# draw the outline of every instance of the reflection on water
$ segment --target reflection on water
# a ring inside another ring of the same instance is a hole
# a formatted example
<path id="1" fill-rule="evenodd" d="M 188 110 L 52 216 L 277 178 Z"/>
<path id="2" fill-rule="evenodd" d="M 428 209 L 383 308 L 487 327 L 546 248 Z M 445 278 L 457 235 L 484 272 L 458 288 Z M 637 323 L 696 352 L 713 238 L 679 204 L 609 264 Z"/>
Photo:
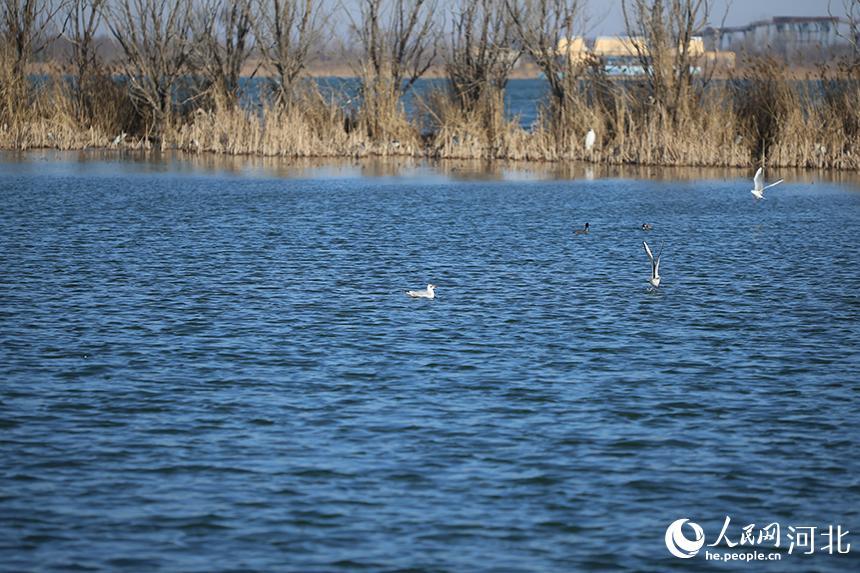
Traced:
<path id="1" fill-rule="evenodd" d="M 580 162 L 534 162 L 463 160 L 437 160 L 405 157 L 347 158 L 294 158 L 185 153 L 181 152 L 149 152 L 129 150 L 96 150 L 74 151 L 38 150 L 23 152 L 0 152 L 0 170 L 9 168 L 3 165 L 13 165 L 18 174 L 30 164 L 33 172 L 75 172 L 75 164 L 88 174 L 114 174 L 119 168 L 123 172 L 213 175 L 233 175 L 247 177 L 268 177 L 292 179 L 373 178 L 398 178 L 462 181 L 641 179 L 661 181 L 677 181 L 750 179 L 750 185 L 754 168 L 702 167 L 676 167 L 592 164 Z M 813 184 L 817 182 L 839 183 L 860 187 L 860 173 L 849 171 L 784 168 L 768 168 L 768 179 L 784 178 L 788 181 Z"/>

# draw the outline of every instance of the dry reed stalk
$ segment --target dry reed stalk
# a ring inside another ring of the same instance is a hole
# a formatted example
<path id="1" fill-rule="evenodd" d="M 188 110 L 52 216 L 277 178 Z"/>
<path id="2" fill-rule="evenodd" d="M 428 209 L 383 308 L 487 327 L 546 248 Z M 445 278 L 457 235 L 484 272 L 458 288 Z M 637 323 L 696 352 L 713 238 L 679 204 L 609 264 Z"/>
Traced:
<path id="1" fill-rule="evenodd" d="M 672 114 L 651 102 L 641 86 L 599 78 L 600 85 L 581 81 L 578 91 L 569 92 L 562 110 L 545 103 L 532 130 L 520 127 L 518 120 L 505 118 L 501 91 L 489 92 L 475 105 L 466 110 L 449 91 L 428 94 L 415 117 L 409 119 L 393 90 L 366 91 L 357 112 L 349 113 L 309 84 L 298 90 L 291 105 L 266 104 L 250 109 L 217 105 L 179 117 L 159 141 L 145 138 L 147 129 L 135 111 L 124 85 L 103 71 L 99 81 L 83 87 L 85 99 L 69 88 L 68 79 L 58 69 L 38 81 L 20 85 L 4 61 L 0 63 L 0 147 L 10 149 L 46 148 L 75 149 L 109 146 L 122 131 L 131 134 L 124 145 L 134 148 L 174 148 L 196 153 L 298 157 L 428 156 L 438 158 L 496 160 L 581 161 L 609 164 L 724 166 L 748 167 L 764 163 L 785 167 L 860 169 L 860 86 L 849 76 L 829 75 L 827 83 L 793 82 L 780 67 L 766 61 L 750 63 L 735 81 L 688 92 Z M 585 150 L 584 137 L 589 128 L 595 130 L 598 140 L 592 151 Z M 87 100 L 90 111 L 80 107 Z"/>
<path id="2" fill-rule="evenodd" d="M 401 100 L 401 90 L 392 74 L 383 66 L 380 76 L 372 67 L 364 67 L 362 71 L 360 95 L 361 104 L 352 122 L 357 130 L 366 137 L 365 146 L 372 147 L 372 155 L 408 155 L 413 156 L 422 154 L 422 147 L 419 135 L 420 131 L 416 123 L 408 118 Z"/>
<path id="3" fill-rule="evenodd" d="M 511 119 L 505 118 L 503 91 L 484 90 L 479 98 L 468 106 L 464 106 L 458 95 L 449 86 L 449 90 L 436 90 L 430 93 L 421 106 L 431 130 L 427 143 L 427 154 L 435 158 L 488 159 L 521 159 L 530 154 L 530 138 L 528 133 L 520 127 L 518 118 Z"/>
<path id="4" fill-rule="evenodd" d="M 399 133 L 407 132 L 402 143 L 389 133 L 382 140 L 369 137 L 367 130 L 350 117 L 333 101 L 327 101 L 316 88 L 307 87 L 290 98 L 292 103 L 286 106 L 275 103 L 265 103 L 254 109 L 219 106 L 211 110 L 197 110 L 183 123 L 169 132 L 165 138 L 166 146 L 196 153 L 207 152 L 232 155 L 252 155 L 294 157 L 348 157 L 420 155 L 420 145 L 413 133 L 415 129 L 406 119 L 402 111 L 396 111 L 402 116 L 395 119 L 403 124 Z"/>

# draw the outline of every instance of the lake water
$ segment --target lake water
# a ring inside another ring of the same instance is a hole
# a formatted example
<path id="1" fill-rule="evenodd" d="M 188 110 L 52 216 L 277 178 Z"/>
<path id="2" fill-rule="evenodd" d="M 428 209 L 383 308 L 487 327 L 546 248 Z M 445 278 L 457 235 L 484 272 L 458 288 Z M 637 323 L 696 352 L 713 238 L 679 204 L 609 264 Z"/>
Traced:
<path id="1" fill-rule="evenodd" d="M 517 119 L 523 128 L 530 129 L 538 119 L 541 106 L 548 102 L 549 92 L 547 80 L 540 78 L 516 78 L 508 81 L 504 94 L 505 114 L 510 119 Z M 355 78 L 321 77 L 315 79 L 323 94 L 327 97 L 340 102 L 344 109 L 355 111 L 359 105 L 359 81 Z M 448 81 L 442 78 L 419 78 L 402 99 L 405 111 L 413 118 L 424 110 L 424 104 L 433 92 L 447 89 Z M 245 106 L 252 107 L 259 104 L 266 91 L 266 80 L 262 78 L 244 79 L 242 85 L 242 96 Z M 819 81 L 805 81 L 793 82 L 794 87 L 806 97 L 819 97 L 821 88 Z M 638 81 L 615 76 L 614 80 L 616 87 L 623 89 L 627 86 L 629 81 L 636 86 Z M 716 87 L 726 87 L 726 80 L 714 79 L 709 85 Z"/>
<path id="2" fill-rule="evenodd" d="M 509 80 L 504 93 L 505 111 L 507 117 L 511 119 L 517 118 L 524 128 L 530 128 L 537 119 L 540 105 L 545 101 L 548 93 L 548 83 L 543 79 L 530 79 L 518 78 Z M 322 77 L 314 79 L 325 96 L 339 102 L 346 110 L 356 110 L 359 105 L 359 82 L 357 78 Z M 419 78 L 412 87 L 402 98 L 404 108 L 409 116 L 413 117 L 423 109 L 422 102 L 427 102 L 431 93 L 447 89 L 448 81 L 441 78 Z M 242 80 L 242 99 L 245 106 L 252 107 L 257 106 L 265 97 L 267 80 L 260 78 Z"/>
<path id="3" fill-rule="evenodd" d="M 203 158 L 156 160 L 56 153 L 0 155 L 0 571 L 464 571 L 860 570 L 860 256 L 860 190 L 849 176 L 773 171 L 788 180 L 755 204 L 747 171 L 608 171 L 578 166 L 538 170 L 471 164 L 346 163 L 333 166 Z M 719 564 L 705 562 L 704 550 L 688 561 L 671 556 L 663 539 L 669 523 L 685 517 L 700 525 L 710 546 L 729 515 L 728 539 L 737 543 L 746 524 L 781 524 L 781 561 Z M 663 251 L 660 290 L 649 294 L 643 239 Z M 817 527 L 815 554 L 788 553 L 790 528 Z M 846 532 L 847 556 L 822 551 L 828 525 Z M 410 300 L 403 290 L 438 284 L 436 300 Z M 591 235 L 572 234 L 587 220 Z"/>

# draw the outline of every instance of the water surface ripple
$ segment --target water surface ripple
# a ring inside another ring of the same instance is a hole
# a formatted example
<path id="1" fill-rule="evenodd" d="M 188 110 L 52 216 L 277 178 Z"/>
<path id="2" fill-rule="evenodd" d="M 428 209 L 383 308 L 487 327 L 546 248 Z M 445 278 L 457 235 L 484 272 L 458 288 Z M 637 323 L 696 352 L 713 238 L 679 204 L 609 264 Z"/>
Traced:
<path id="1" fill-rule="evenodd" d="M 786 182 L 755 205 L 744 180 L 466 181 L 406 178 L 285 179 L 142 172 L 117 162 L 108 168 L 68 165 L 41 171 L 7 161 L 0 173 L 0 571 L 648 571 L 685 569 L 842 571 L 860 568 L 860 413 L 860 258 L 860 192 L 848 186 Z M 856 547 L 847 557 L 786 555 L 781 564 L 722 565 L 672 558 L 662 540 L 668 523 L 684 517 L 702 524 L 711 542 L 728 514 L 737 539 L 742 524 L 844 525 Z M 655 246 L 665 241 L 660 292 L 649 295 L 643 237 Z M 403 290 L 437 283 L 437 300 L 409 300 Z M 588 220 L 590 236 L 571 234 Z"/>

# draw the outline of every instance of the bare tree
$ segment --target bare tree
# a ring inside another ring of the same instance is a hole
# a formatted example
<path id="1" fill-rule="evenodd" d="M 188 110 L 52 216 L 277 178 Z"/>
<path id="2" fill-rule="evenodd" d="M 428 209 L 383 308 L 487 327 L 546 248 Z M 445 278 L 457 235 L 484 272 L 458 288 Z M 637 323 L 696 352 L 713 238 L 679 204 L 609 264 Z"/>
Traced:
<path id="1" fill-rule="evenodd" d="M 860 42 L 860 0 L 843 0 L 843 3 L 849 28 L 849 32 L 847 37 L 849 42 L 852 47 L 854 55 L 856 60 L 860 54 L 860 45 L 857 43 Z"/>
<path id="2" fill-rule="evenodd" d="M 449 80 L 463 109 L 472 109 L 487 95 L 493 96 L 502 92 L 506 86 L 511 70 L 521 54 L 511 46 L 512 32 L 509 15 L 502 0 L 460 0 L 453 16 L 451 42 L 446 54 L 446 67 Z"/>
<path id="3" fill-rule="evenodd" d="M 353 27 L 363 52 L 365 66 L 373 77 L 390 83 L 399 94 L 409 90 L 417 79 L 429 69 L 438 50 L 432 35 L 434 27 L 433 20 L 434 2 L 426 0 L 360 0 L 360 20 L 353 20 Z"/>
<path id="4" fill-rule="evenodd" d="M 697 53 L 692 39 L 699 34 L 706 24 L 710 15 L 710 0 L 623 0 L 622 7 L 628 36 L 642 38 L 631 42 L 645 73 L 652 97 L 657 105 L 668 112 L 674 120 L 693 82 L 695 71 L 702 63 L 701 53 Z"/>
<path id="5" fill-rule="evenodd" d="M 853 70 L 860 66 L 860 0 L 842 0 L 842 4 L 845 15 L 845 22 L 847 26 L 847 33 L 840 32 L 838 28 L 836 32 L 838 36 L 848 43 L 851 49 L 851 61 L 850 65 Z M 828 14 L 833 17 L 830 1 L 828 3 Z"/>
<path id="6" fill-rule="evenodd" d="M 103 20 L 103 9 L 107 0 L 70 0 L 65 11 L 65 29 L 64 36 L 71 46 L 69 57 L 73 87 L 79 111 L 85 118 L 91 118 L 93 114 L 92 103 L 88 97 L 88 87 L 99 67 L 96 35 Z"/>
<path id="7" fill-rule="evenodd" d="M 313 0 L 259 0 L 257 31 L 258 43 L 267 68 L 272 72 L 271 83 L 278 103 L 287 107 L 292 101 L 294 84 L 308 63 L 310 49 L 319 37 L 321 29 L 326 19 L 326 15 L 319 4 L 315 4 Z"/>
<path id="8" fill-rule="evenodd" d="M 366 129 L 371 137 L 379 137 L 391 132 L 399 122 L 399 97 L 411 88 L 417 80 L 429 69 L 437 53 L 437 45 L 433 36 L 434 27 L 433 12 L 435 4 L 433 0 L 360 0 L 360 18 L 352 18 L 352 28 L 362 52 L 360 75 L 361 79 L 362 113 Z"/>
<path id="9" fill-rule="evenodd" d="M 845 25 L 846 29 L 840 30 L 837 24 L 836 35 L 846 43 L 848 48 L 847 53 L 843 56 L 822 64 L 819 68 L 820 88 L 820 95 L 837 121 L 827 123 L 840 126 L 843 133 L 840 143 L 831 147 L 831 149 L 849 149 L 848 141 L 853 141 L 860 132 L 860 115 L 857 111 L 857 103 L 860 98 L 860 85 L 857 80 L 860 79 L 860 0 L 842 0 L 842 5 L 845 16 L 836 22 Z M 828 15 L 834 17 L 829 1 L 828 3 Z"/>
<path id="10" fill-rule="evenodd" d="M 2 26 L 2 39 L 4 51 L 9 51 L 4 57 L 12 57 L 12 70 L 16 78 L 22 79 L 26 77 L 26 65 L 45 48 L 51 39 L 50 31 L 61 33 L 61 29 L 52 31 L 52 26 L 56 27 L 55 16 L 63 7 L 66 0 L 1 0 L 0 5 L 0 26 Z"/>
<path id="11" fill-rule="evenodd" d="M 112 4 L 107 21 L 110 31 L 122 49 L 124 56 L 122 67 L 130 90 L 130 94 L 138 109 L 150 115 L 154 129 L 163 130 L 172 120 L 175 99 L 189 97 L 180 93 L 180 81 L 186 72 L 191 48 L 191 3 L 187 0 L 117 0 Z"/>
<path id="12" fill-rule="evenodd" d="M 234 106 L 238 102 L 242 69 L 253 49 L 252 0 L 199 0 L 194 19 L 194 48 L 192 55 L 195 70 L 202 75 L 203 88 L 217 102 L 228 107 Z"/>
<path id="13" fill-rule="evenodd" d="M 579 0 L 506 0 L 508 10 L 511 16 L 516 37 L 525 53 L 529 54 L 543 72 L 549 85 L 551 95 L 559 111 L 567 107 L 576 89 L 578 79 L 581 75 L 584 67 L 584 62 L 573 57 L 570 53 L 560 54 L 558 48 L 560 39 L 573 39 L 578 27 L 582 26 L 582 9 Z"/>

